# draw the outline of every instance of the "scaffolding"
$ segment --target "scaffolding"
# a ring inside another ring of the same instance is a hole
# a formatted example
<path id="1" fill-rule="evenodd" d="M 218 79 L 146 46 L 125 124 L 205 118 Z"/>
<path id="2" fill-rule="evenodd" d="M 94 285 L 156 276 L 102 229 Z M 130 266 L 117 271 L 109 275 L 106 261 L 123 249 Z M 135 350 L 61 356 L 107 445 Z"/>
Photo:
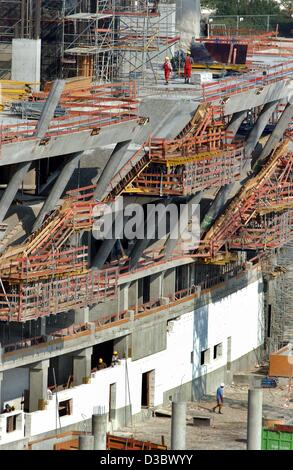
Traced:
<path id="1" fill-rule="evenodd" d="M 110 0 L 97 0 L 93 10 L 90 2 L 80 2 L 72 11 L 67 7 L 68 2 L 64 0 L 64 10 L 62 60 L 63 76 L 89 76 L 101 82 L 132 78 L 133 79 L 146 79 L 149 72 L 156 80 L 156 60 L 161 63 L 162 55 L 170 51 L 179 40 L 175 30 L 175 8 L 162 1 L 158 7 L 158 2 L 123 0 L 114 1 Z"/>
<path id="2" fill-rule="evenodd" d="M 207 233 L 203 239 L 200 254 L 205 254 L 212 257 L 220 251 L 223 247 L 231 249 L 262 251 L 260 250 L 270 250 L 280 247 L 293 240 L 293 154 L 288 151 L 288 140 L 282 143 L 273 153 L 258 175 L 248 181 L 226 210 Z"/>

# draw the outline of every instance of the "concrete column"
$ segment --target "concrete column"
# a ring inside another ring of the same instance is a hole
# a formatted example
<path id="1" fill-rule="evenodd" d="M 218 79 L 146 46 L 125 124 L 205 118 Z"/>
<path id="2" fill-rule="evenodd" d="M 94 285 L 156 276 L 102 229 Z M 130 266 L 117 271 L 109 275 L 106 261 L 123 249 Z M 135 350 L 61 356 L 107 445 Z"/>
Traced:
<path id="1" fill-rule="evenodd" d="M 277 100 L 271 102 L 264 105 L 263 109 L 258 118 L 255 124 L 248 137 L 246 144 L 246 158 L 250 158 L 252 153 L 254 150 L 259 140 L 275 109 L 279 101 Z"/>
<path id="2" fill-rule="evenodd" d="M 150 276 L 150 300 L 156 300 L 160 299 L 163 295 L 163 285 L 164 273 L 161 272 Z"/>
<path id="3" fill-rule="evenodd" d="M 131 282 L 128 291 L 128 303 L 130 308 L 135 308 L 135 312 L 137 310 L 138 304 L 138 280 Z"/>
<path id="4" fill-rule="evenodd" d="M 85 384 L 89 382 L 91 375 L 91 364 L 92 348 L 86 348 L 86 349 L 73 353 L 73 382 L 74 386 Z"/>
<path id="5" fill-rule="evenodd" d="M 101 200 L 105 197 L 108 185 L 117 172 L 123 158 L 128 148 L 131 141 L 127 140 L 122 142 L 117 143 L 116 146 L 98 180 L 96 189 L 94 195 L 97 200 Z"/>
<path id="6" fill-rule="evenodd" d="M 93 415 L 92 420 L 92 431 L 94 438 L 94 450 L 106 450 L 106 445 L 107 423 L 107 417 L 106 413 L 101 415 Z"/>
<path id="7" fill-rule="evenodd" d="M 194 205 L 198 205 L 203 197 L 203 193 L 198 193 L 190 198 L 188 202 L 185 204 L 183 209 L 179 217 L 177 222 L 171 231 L 165 245 L 165 258 L 170 258 L 175 250 L 177 245 L 181 239 L 180 234 L 185 230 L 193 215 L 192 206 Z"/>
<path id="8" fill-rule="evenodd" d="M 30 367 L 29 374 L 29 412 L 37 411 L 41 409 L 43 404 L 47 399 L 48 380 L 48 376 L 49 360 L 45 360 L 38 363 L 34 364 Z"/>
<path id="9" fill-rule="evenodd" d="M 79 450 L 82 451 L 89 451 L 94 449 L 94 436 L 90 435 L 80 435 L 79 438 Z"/>
<path id="10" fill-rule="evenodd" d="M 247 433 L 247 450 L 261 450 L 262 430 L 262 409 L 263 393 L 261 389 L 248 390 L 248 410 Z"/>
<path id="11" fill-rule="evenodd" d="M 170 295 L 174 295 L 175 291 L 176 283 L 176 270 L 175 268 L 171 268 L 166 271 L 165 270 L 163 281 L 163 297 L 167 297 Z"/>
<path id="12" fill-rule="evenodd" d="M 172 408 L 171 431 L 171 450 L 186 450 L 186 402 L 177 401 L 179 402 L 172 402 Z"/>
<path id="13" fill-rule="evenodd" d="M 43 138 L 47 132 L 51 122 L 54 117 L 56 109 L 59 103 L 65 84 L 65 80 L 56 80 L 53 84 L 46 101 L 39 120 L 36 130 L 36 136 L 39 140 Z"/>
<path id="14" fill-rule="evenodd" d="M 293 117 L 293 104 L 289 103 L 282 114 L 275 128 L 270 136 L 261 153 L 257 160 L 256 165 L 261 164 L 271 153 L 278 145 L 281 140 L 291 121 Z"/>
<path id="15" fill-rule="evenodd" d="M 11 205 L 25 177 L 31 166 L 31 162 L 27 163 L 19 163 L 16 168 L 14 173 L 9 182 L 0 201 L 0 223 L 2 223 Z"/>
<path id="16" fill-rule="evenodd" d="M 120 312 L 128 310 L 129 306 L 129 288 L 130 284 L 126 284 L 119 286 L 119 310 Z"/>
<path id="17" fill-rule="evenodd" d="M 38 215 L 33 227 L 33 231 L 38 230 L 41 226 L 47 214 L 56 208 L 63 193 L 74 171 L 77 167 L 83 153 L 84 152 L 77 152 L 68 158 L 68 160 L 65 164 L 51 191 L 40 212 Z"/>
<path id="18" fill-rule="evenodd" d="M 241 125 L 245 118 L 247 114 L 247 110 L 244 111 L 236 112 L 233 116 L 227 128 L 227 132 L 230 133 L 231 133 L 231 137 L 228 137 L 227 142 L 229 144 L 231 144 Z"/>
<path id="19" fill-rule="evenodd" d="M 3 374 L 4 376 L 3 372 L 0 372 L 0 413 L 2 413 L 3 407 L 2 391 L 3 383 Z"/>
<path id="20" fill-rule="evenodd" d="M 42 317 L 41 319 L 40 317 L 40 334 L 41 336 L 46 335 L 46 317 Z"/>
<path id="21" fill-rule="evenodd" d="M 120 358 L 126 358 L 131 357 L 132 343 L 132 335 L 130 334 L 126 336 L 124 336 L 114 340 L 114 345 L 113 350 L 117 351 L 119 355 Z"/>
<path id="22" fill-rule="evenodd" d="M 74 312 L 74 322 L 75 324 L 88 323 L 90 319 L 89 318 L 89 307 L 83 307 L 85 308 L 76 309 Z"/>
<path id="23" fill-rule="evenodd" d="M 245 161 L 241 171 L 241 180 L 227 185 L 221 188 L 212 204 L 201 225 L 201 235 L 208 230 L 223 211 L 228 201 L 236 195 L 246 181 L 250 171 L 251 171 L 251 160 L 252 154 L 268 122 L 277 106 L 278 100 L 266 104 L 263 109 L 247 139 L 245 149 Z"/>

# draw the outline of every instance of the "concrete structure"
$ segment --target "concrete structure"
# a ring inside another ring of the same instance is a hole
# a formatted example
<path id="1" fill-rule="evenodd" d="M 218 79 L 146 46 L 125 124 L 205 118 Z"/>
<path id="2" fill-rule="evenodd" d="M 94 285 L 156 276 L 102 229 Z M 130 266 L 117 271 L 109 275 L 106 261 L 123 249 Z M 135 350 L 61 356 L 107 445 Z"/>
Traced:
<path id="1" fill-rule="evenodd" d="M 261 450 L 262 438 L 262 398 L 263 398 L 261 389 L 257 389 L 253 390 L 251 388 L 248 392 L 248 413 L 247 436 L 247 450 Z"/>
<path id="2" fill-rule="evenodd" d="M 12 80 L 22 81 L 32 83 L 32 87 L 35 91 L 39 91 L 41 78 L 41 39 L 23 39 L 13 39 L 12 44 L 12 72 L 11 74 Z"/>
<path id="3" fill-rule="evenodd" d="M 186 450 L 186 402 L 174 401 L 172 403 L 172 411 L 171 434 L 171 449 L 177 451 L 182 450 Z"/>

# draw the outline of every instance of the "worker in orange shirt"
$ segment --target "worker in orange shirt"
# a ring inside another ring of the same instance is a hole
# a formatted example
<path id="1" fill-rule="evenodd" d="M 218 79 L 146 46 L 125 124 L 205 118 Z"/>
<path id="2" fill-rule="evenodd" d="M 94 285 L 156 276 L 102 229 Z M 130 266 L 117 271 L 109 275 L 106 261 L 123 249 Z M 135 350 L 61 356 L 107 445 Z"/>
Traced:
<path id="1" fill-rule="evenodd" d="M 171 74 L 173 70 L 169 57 L 166 57 L 163 69 L 164 67 L 165 80 L 165 84 L 168 85 Z"/>
<path id="2" fill-rule="evenodd" d="M 189 84 L 192 73 L 192 66 L 193 60 L 190 52 L 187 52 L 187 54 L 185 60 L 184 69 L 184 73 L 185 83 Z"/>

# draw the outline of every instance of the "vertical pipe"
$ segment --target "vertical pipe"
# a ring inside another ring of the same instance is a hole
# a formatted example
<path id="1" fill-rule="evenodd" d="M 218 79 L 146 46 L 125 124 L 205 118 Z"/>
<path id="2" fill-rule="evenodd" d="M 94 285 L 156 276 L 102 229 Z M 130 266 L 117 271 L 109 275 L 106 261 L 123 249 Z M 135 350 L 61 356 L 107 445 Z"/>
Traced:
<path id="1" fill-rule="evenodd" d="M 106 445 L 107 423 L 107 416 L 106 414 L 102 414 L 100 415 L 93 415 L 92 420 L 92 431 L 94 438 L 94 450 L 106 450 Z"/>
<path id="2" fill-rule="evenodd" d="M 248 410 L 247 433 L 247 450 L 261 450 L 262 426 L 262 409 L 263 393 L 261 389 L 248 390 Z"/>
<path id="3" fill-rule="evenodd" d="M 171 432 L 171 450 L 186 450 L 186 402 L 180 401 L 174 402 L 172 404 L 172 409 Z"/>

